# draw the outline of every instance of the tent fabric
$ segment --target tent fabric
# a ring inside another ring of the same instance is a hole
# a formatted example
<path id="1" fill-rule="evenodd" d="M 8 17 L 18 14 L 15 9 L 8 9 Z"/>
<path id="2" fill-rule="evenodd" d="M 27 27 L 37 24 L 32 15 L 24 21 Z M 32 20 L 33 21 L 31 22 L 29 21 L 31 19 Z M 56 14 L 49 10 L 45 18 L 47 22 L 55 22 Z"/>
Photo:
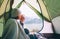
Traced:
<path id="1" fill-rule="evenodd" d="M 53 25 L 54 23 L 55 32 L 59 34 L 60 34 L 60 16 L 57 17 L 52 20 Z"/>
<path id="2" fill-rule="evenodd" d="M 8 10 L 9 7 L 11 7 L 9 6 L 11 4 L 7 2 L 10 2 L 8 0 L 4 0 L 1 6 L 0 6 L 0 17 L 1 15 L 4 14 L 5 11 L 5 8 L 7 8 L 6 11 Z M 8 6 L 9 6 L 9 7 Z M 7 7 L 8 7 L 8 8 Z"/>
<path id="3" fill-rule="evenodd" d="M 1 7 L 0 8 L 0 22 L 3 21 L 4 21 L 4 13 L 9 11 L 10 9 L 10 1 L 8 0 L 3 0 Z M 7 18 L 7 17 L 6 16 L 6 18 Z M 2 18 L 3 18 L 3 19 L 2 20 Z M 1 0 L 1 1 L 2 1 L 2 0 Z"/>
<path id="4" fill-rule="evenodd" d="M 14 8 L 20 8 L 24 0 L 23 0 Z"/>
<path id="5" fill-rule="evenodd" d="M 42 17 L 42 21 L 44 19 L 49 22 L 50 22 L 50 20 L 43 16 L 42 13 L 43 12 L 41 12 L 29 3 L 26 1 L 24 1 L 28 7 L 32 9 L 41 19 Z"/>
<path id="6" fill-rule="evenodd" d="M 46 8 L 42 0 L 38 0 L 39 3 L 42 11 L 43 16 L 49 20 L 50 22 L 50 19 Z"/>
<path id="7" fill-rule="evenodd" d="M 53 25 L 52 29 L 54 27 L 55 32 L 54 33 L 60 34 L 60 21 L 59 23 L 60 19 L 60 0 L 38 0 L 39 4 L 40 4 L 43 16 L 45 16 L 49 21 L 50 19 L 51 23 Z"/>
<path id="8" fill-rule="evenodd" d="M 38 0 L 24 0 L 27 2 L 36 9 L 40 12 L 41 12 L 39 6 L 38 2 L 36 1 Z"/>
<path id="9" fill-rule="evenodd" d="M 47 9 L 49 14 L 51 17 L 51 19 L 53 19 L 58 16 L 60 16 L 60 1 L 59 3 L 60 0 L 43 0 L 44 3 Z"/>
<path id="10" fill-rule="evenodd" d="M 25 0 L 25 2 L 29 8 L 30 8 L 41 18 L 42 18 L 42 14 L 35 8 L 27 2 Z"/>
<path id="11" fill-rule="evenodd" d="M 3 24 L 4 18 L 3 14 L 4 16 L 5 11 L 8 12 L 10 8 L 10 1 L 8 0 L 0 0 L 0 17 L 1 15 L 0 20 L 0 36 L 2 36 L 3 28 Z"/>
<path id="12" fill-rule="evenodd" d="M 0 7 L 1 5 L 2 4 L 4 0 L 0 0 Z"/>
<path id="13" fill-rule="evenodd" d="M 51 20 L 54 19 L 55 17 L 60 16 L 60 0 L 38 0 L 40 5 L 41 5 L 42 12 L 44 16 L 49 19 L 51 19 Z M 45 10 L 44 10 L 45 7 Z M 47 11 L 45 12 L 45 11 Z"/>

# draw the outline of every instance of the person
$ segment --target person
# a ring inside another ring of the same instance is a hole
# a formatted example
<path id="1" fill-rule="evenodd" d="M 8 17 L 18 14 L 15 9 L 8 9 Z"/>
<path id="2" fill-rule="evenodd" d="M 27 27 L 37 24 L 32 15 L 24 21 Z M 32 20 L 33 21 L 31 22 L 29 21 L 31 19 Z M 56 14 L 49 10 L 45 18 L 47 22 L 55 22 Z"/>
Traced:
<path id="1" fill-rule="evenodd" d="M 29 39 L 29 37 L 27 37 L 25 31 L 24 33 L 24 29 L 23 29 L 21 24 L 16 20 L 19 20 L 20 22 L 19 18 L 18 18 L 20 13 L 19 13 L 17 9 L 13 9 L 11 13 L 11 18 L 7 20 L 6 25 L 5 23 L 5 27 L 6 27 L 4 31 L 5 31 L 5 34 L 3 35 L 5 35 L 3 39 Z"/>
<path id="2" fill-rule="evenodd" d="M 25 19 L 23 15 L 24 14 L 20 14 L 22 13 L 17 9 L 14 9 L 14 10 L 11 15 L 11 18 L 17 19 L 16 20 L 18 24 L 18 27 L 20 31 L 19 35 L 20 33 L 19 37 L 20 35 L 19 39 L 30 39 L 29 36 L 27 36 L 25 32 L 22 24 L 20 23 L 23 23 Z M 15 12 L 16 10 L 16 14 Z M 14 14 L 14 15 L 13 16 L 13 14 Z"/>
<path id="3" fill-rule="evenodd" d="M 18 17 L 20 21 L 20 23 L 24 29 L 24 22 L 25 18 L 23 14 L 22 15 L 20 11 L 19 10 L 20 14 L 19 13 Z"/>

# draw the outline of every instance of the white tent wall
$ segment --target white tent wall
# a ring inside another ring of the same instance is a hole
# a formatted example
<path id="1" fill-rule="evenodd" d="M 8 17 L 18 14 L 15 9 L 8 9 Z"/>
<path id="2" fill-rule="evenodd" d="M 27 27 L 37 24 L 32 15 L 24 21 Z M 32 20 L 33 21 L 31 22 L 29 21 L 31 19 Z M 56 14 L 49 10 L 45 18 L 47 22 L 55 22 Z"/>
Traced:
<path id="1" fill-rule="evenodd" d="M 57 17 L 52 20 L 54 27 L 55 30 L 57 34 L 60 34 L 60 16 Z"/>
<path id="2" fill-rule="evenodd" d="M 39 33 L 53 33 L 52 27 L 51 23 L 48 22 L 44 20 L 44 27 L 42 31 Z"/>

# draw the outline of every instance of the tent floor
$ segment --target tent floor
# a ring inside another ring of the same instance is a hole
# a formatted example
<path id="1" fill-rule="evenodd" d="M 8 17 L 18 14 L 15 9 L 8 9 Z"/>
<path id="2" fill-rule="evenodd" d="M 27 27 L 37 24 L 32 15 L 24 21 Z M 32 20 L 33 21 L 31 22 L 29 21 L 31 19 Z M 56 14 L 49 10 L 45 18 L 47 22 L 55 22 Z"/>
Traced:
<path id="1" fill-rule="evenodd" d="M 56 34 L 50 33 L 41 33 L 42 36 L 48 39 L 60 39 L 60 34 Z"/>

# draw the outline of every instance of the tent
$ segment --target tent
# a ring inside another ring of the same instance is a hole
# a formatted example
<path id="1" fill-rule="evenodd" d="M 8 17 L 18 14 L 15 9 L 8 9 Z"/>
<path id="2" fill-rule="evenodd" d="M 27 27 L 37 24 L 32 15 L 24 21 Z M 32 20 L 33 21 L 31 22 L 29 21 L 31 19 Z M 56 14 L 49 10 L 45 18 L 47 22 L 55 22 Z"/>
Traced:
<path id="1" fill-rule="evenodd" d="M 54 28 L 55 33 L 60 34 L 60 28 L 59 30 L 60 25 L 59 22 L 60 24 L 59 20 L 60 21 L 59 17 L 60 19 L 60 0 L 37 0 L 38 3 L 41 9 L 41 12 L 40 12 L 35 8 L 27 2 L 23 0 L 14 8 L 19 8 L 21 6 L 22 2 L 25 2 L 36 14 L 40 17 L 41 17 L 52 24 Z M 8 12 L 10 9 L 10 0 L 0 0 L 0 26 L 1 24 L 0 29 L 0 35 L 2 32 L 3 28 L 1 30 L 2 25 L 3 27 L 4 18 L 4 12 Z"/>
<path id="2" fill-rule="evenodd" d="M 2 36 L 3 28 L 3 27 L 4 15 L 3 16 L 4 12 L 8 12 L 10 8 L 10 1 L 8 0 L 0 0 L 0 36 Z"/>
<path id="3" fill-rule="evenodd" d="M 42 12 L 43 16 L 47 18 L 49 20 L 50 20 L 53 25 L 54 29 L 54 32 L 58 34 L 60 34 L 60 28 L 59 30 L 60 27 L 60 23 L 59 25 L 60 21 L 59 23 L 60 19 L 60 3 L 59 5 L 60 1 L 59 3 L 60 0 L 38 0 L 39 4 L 41 7 Z"/>

